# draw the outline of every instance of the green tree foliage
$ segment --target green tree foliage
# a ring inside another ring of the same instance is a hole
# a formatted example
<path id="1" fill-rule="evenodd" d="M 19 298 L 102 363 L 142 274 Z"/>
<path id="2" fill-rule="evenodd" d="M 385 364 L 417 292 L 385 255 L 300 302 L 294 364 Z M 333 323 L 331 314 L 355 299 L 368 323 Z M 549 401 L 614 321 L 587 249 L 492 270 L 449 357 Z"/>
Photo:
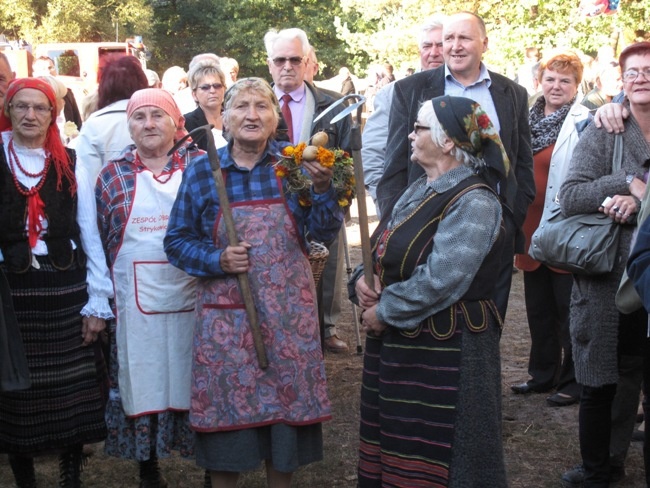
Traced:
<path id="1" fill-rule="evenodd" d="M 154 59 L 151 64 L 161 69 L 173 65 L 186 66 L 193 55 L 202 52 L 212 52 L 237 59 L 243 75 L 268 77 L 263 36 L 270 29 L 281 29 L 291 27 L 300 27 L 306 31 L 326 71 L 330 73 L 351 58 L 345 48 L 345 43 L 338 38 L 333 19 L 342 12 L 337 1 L 324 2 L 320 0 L 198 0 L 157 2 L 154 7 L 155 31 Z"/>
<path id="2" fill-rule="evenodd" d="M 148 37 L 151 20 L 152 10 L 147 0 L 3 0 L 0 4 L 0 33 L 11 39 L 24 39 L 34 45 L 47 42 L 115 41 L 115 22 L 117 22 L 121 40 L 136 34 Z"/>
<path id="3" fill-rule="evenodd" d="M 621 0 L 618 15 L 587 18 L 578 12 L 579 0 L 449 0 L 444 2 L 424 2 L 418 0 L 42 0 L 1 0 L 0 5 L 0 32 L 12 39 L 22 38 L 34 44 L 58 41 L 114 41 L 117 29 L 119 40 L 141 34 L 153 54 L 150 66 L 160 72 L 172 65 L 186 66 L 192 56 L 201 52 L 213 52 L 238 59 L 243 76 L 268 76 L 263 36 L 271 28 L 299 27 L 305 30 L 316 49 L 321 63 L 321 76 L 330 77 L 344 64 L 360 75 L 372 63 L 391 62 L 398 70 L 418 66 L 417 39 L 419 26 L 426 17 L 437 12 L 451 13 L 465 10 L 475 12 L 485 19 L 489 37 L 489 50 L 484 58 L 490 66 L 507 74 L 512 74 L 523 58 L 524 49 L 531 45 L 547 50 L 554 47 L 569 47 L 593 54 L 600 45 L 610 44 L 618 48 L 634 40 L 648 37 L 646 20 L 650 15 L 649 0 Z"/>
<path id="4" fill-rule="evenodd" d="M 484 0 L 478 1 L 452 0 L 444 2 L 421 2 L 413 0 L 341 0 L 344 15 L 350 12 L 361 12 L 360 22 L 354 25 L 344 22 L 344 17 L 339 20 L 337 26 L 341 38 L 346 39 L 353 52 L 365 51 L 372 62 L 390 61 L 395 66 L 403 69 L 407 66 L 417 65 L 417 28 L 427 16 L 440 12 L 448 14 L 461 11 L 471 11 L 481 16 L 485 21 L 489 39 L 489 49 L 485 56 L 486 63 L 505 74 L 513 74 L 516 67 L 522 61 L 525 48 L 533 45 L 546 50 L 557 47 L 577 49 L 593 55 L 601 45 L 609 44 L 619 49 L 626 43 L 648 36 L 644 29 L 650 10 L 650 4 L 645 0 L 621 0 L 618 14 L 587 18 L 578 11 L 579 1 L 553 0 L 524 0 L 520 1 Z"/>

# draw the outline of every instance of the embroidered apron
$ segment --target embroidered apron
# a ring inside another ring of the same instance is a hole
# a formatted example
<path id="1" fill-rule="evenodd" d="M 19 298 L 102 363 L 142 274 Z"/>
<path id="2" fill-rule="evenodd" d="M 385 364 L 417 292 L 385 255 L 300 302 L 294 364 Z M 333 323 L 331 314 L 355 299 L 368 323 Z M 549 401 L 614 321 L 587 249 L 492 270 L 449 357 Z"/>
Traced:
<path id="1" fill-rule="evenodd" d="M 182 171 L 176 169 L 165 182 L 157 180 L 151 172 L 145 170 L 137 174 L 132 205 L 112 270 L 115 292 L 117 353 L 119 368 L 118 380 L 121 399 L 127 417 L 169 410 L 189 410 L 190 397 L 191 345 L 195 316 L 196 280 L 169 263 L 163 249 L 163 241 L 170 212 L 182 178 Z"/>
<path id="2" fill-rule="evenodd" d="M 194 338 L 194 357 L 192 373 L 192 402 L 190 412 L 190 422 L 193 429 L 200 432 L 235 430 L 277 423 L 302 425 L 320 422 L 330 417 L 330 404 L 327 396 L 324 364 L 321 350 L 315 290 L 309 264 L 293 219 L 282 198 L 268 200 L 239 202 L 232 205 L 238 236 L 253 245 L 249 252 L 251 268 L 248 274 L 269 362 L 268 369 L 262 370 L 258 364 L 251 332 L 236 276 L 200 281 L 197 287 L 197 327 Z M 220 213 L 215 224 L 215 246 L 225 248 L 228 241 Z"/>

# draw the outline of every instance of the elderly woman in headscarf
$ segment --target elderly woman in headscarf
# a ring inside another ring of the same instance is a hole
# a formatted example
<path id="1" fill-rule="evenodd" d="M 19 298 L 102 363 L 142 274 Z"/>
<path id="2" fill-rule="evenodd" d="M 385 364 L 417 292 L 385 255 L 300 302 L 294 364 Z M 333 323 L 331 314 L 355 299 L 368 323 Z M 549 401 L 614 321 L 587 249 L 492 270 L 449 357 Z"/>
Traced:
<path id="1" fill-rule="evenodd" d="M 98 337 L 105 327 L 105 320 L 113 317 L 108 301 L 113 292 L 96 226 L 96 216 L 87 208 L 92 208 L 92 188 L 75 175 L 75 153 L 64 148 L 56 123 L 56 96 L 50 85 L 43 80 L 28 78 L 14 80 L 9 86 L 0 120 L 2 143 L 0 150 L 0 233 L 1 267 L 7 278 L 30 372 L 31 387 L 22 391 L 0 392 L 0 452 L 7 453 L 18 487 L 35 487 L 34 456 L 43 453 L 60 452 L 60 487 L 79 487 L 83 445 L 101 441 L 105 438 L 104 405 L 106 397 L 106 372 Z"/>
<path id="2" fill-rule="evenodd" d="M 170 212 L 182 179 L 182 173 L 199 151 L 183 145 L 169 156 L 168 152 L 185 133 L 184 119 L 170 93 L 159 89 L 144 89 L 134 92 L 126 107 L 129 134 L 134 143 L 123 152 L 120 158 L 109 162 L 100 172 L 96 189 L 96 199 L 100 233 L 112 275 L 115 292 L 114 306 L 116 319 L 110 326 L 111 353 L 110 370 L 110 392 L 106 416 L 109 434 L 104 446 L 108 455 L 139 461 L 141 487 L 167 486 L 159 471 L 158 458 L 169 456 L 171 450 L 178 450 L 183 457 L 193 456 L 193 434 L 189 428 L 191 344 L 194 319 L 195 284 L 193 278 L 169 264 L 163 250 L 163 241 Z"/>
<path id="3" fill-rule="evenodd" d="M 503 246 L 502 207 L 494 190 L 505 183 L 510 168 L 499 135 L 479 104 L 467 98 L 444 96 L 423 103 L 409 138 L 413 147 L 412 160 L 426 172 L 405 191 L 390 214 L 383 217 L 373 237 L 374 283 L 369 287 L 359 269 L 351 282 L 362 310 L 361 321 L 367 336 L 361 397 L 360 454 L 358 478 L 360 487 L 381 486 L 507 486 L 501 440 L 501 390 L 499 340 L 502 322 L 491 296 Z"/>
<path id="4" fill-rule="evenodd" d="M 301 206 L 298 194 L 287 190 L 286 181 L 276 176 L 274 166 L 282 146 L 274 140 L 279 120 L 278 101 L 270 85 L 260 78 L 247 78 L 236 82 L 228 91 L 225 102 L 224 125 L 230 138 L 228 145 L 218 150 L 227 193 L 232 207 L 239 244 L 230 245 L 226 235 L 222 206 L 208 158 L 198 159 L 186 172 L 170 218 L 165 244 L 167 255 L 173 264 L 198 277 L 197 321 L 194 340 L 190 421 L 197 434 L 196 463 L 210 470 L 214 487 L 236 487 L 240 471 L 254 470 L 264 461 L 270 487 L 289 487 L 292 474 L 298 467 L 322 459 L 322 422 L 330 418 L 330 404 L 327 395 L 316 308 L 315 289 L 306 253 L 306 233 L 323 242 L 331 241 L 339 230 L 343 219 L 332 180 L 332 170 L 316 162 L 302 161 L 312 180 L 310 191 L 311 205 Z M 269 366 L 263 370 L 257 357 L 242 295 L 238 288 L 238 273 L 247 273 Z"/>

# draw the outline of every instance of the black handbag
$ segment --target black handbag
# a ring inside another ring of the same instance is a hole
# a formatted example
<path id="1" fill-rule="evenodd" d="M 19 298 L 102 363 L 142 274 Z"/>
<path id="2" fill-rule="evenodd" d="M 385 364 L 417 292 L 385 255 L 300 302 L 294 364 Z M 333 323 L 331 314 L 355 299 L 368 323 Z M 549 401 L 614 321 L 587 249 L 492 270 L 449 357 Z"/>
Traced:
<path id="1" fill-rule="evenodd" d="M 10 391 L 26 389 L 30 387 L 30 380 L 27 362 L 24 352 L 22 339 L 14 312 L 9 285 L 4 274 L 0 269 L 0 385 L 0 391 Z"/>
<path id="2" fill-rule="evenodd" d="M 567 217 L 562 216 L 559 204 L 550 213 L 549 217 L 541 222 L 537 230 L 533 233 L 528 253 L 534 259 L 550 267 L 585 275 L 596 275 L 611 272 L 615 264 L 620 232 L 620 225 L 615 222 L 608 216 L 600 212 L 588 214 L 579 214 Z M 617 172 L 621 168 L 622 152 L 622 135 L 616 135 L 612 165 L 612 172 Z"/>

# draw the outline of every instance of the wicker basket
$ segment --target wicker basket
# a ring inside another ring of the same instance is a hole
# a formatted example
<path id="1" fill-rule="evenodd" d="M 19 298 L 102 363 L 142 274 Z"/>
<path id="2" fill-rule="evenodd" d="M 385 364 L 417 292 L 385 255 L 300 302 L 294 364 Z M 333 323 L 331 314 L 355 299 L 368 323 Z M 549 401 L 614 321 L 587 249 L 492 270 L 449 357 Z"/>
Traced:
<path id="1" fill-rule="evenodd" d="M 321 243 L 314 241 L 310 241 L 309 244 L 310 248 L 309 259 L 315 284 L 317 288 L 324 268 L 329 255 L 328 249 Z"/>

